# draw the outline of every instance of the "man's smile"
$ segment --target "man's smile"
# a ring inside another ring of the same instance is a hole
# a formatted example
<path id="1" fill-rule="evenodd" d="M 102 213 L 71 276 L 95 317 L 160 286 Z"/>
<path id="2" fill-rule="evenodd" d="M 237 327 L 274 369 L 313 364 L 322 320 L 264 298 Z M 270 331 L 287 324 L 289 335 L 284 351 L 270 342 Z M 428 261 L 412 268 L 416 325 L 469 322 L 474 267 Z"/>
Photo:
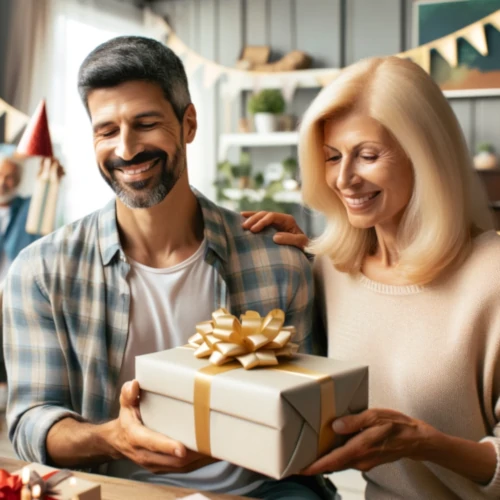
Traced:
<path id="1" fill-rule="evenodd" d="M 121 177 L 126 181 L 135 181 L 140 179 L 143 175 L 156 167 L 160 162 L 162 158 L 156 158 L 156 159 L 131 167 L 116 168 L 115 170 L 119 170 L 121 173 Z"/>

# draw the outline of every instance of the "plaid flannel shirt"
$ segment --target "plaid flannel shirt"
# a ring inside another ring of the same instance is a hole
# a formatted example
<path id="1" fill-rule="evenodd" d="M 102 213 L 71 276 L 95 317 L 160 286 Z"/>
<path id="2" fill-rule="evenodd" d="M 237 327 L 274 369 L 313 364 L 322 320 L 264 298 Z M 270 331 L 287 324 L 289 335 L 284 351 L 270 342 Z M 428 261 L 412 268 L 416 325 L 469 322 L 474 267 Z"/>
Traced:
<path id="1" fill-rule="evenodd" d="M 100 423 L 116 416 L 117 383 L 128 337 L 130 292 L 126 277 L 130 268 L 120 243 L 116 221 L 116 209 L 114 200 L 104 208 L 40 240 L 23 250 L 11 267 L 5 284 L 3 308 L 4 351 L 9 383 L 7 418 L 10 438 L 19 457 L 25 460 L 47 463 L 46 440 L 49 429 L 59 420 L 68 417 L 93 423 Z M 242 217 L 219 207 L 195 192 L 202 209 L 207 250 L 204 259 L 214 268 L 216 287 L 214 310 L 224 306 L 237 316 L 249 309 L 265 314 L 276 307 L 286 312 L 286 323 L 297 326 L 297 341 L 305 353 L 312 350 L 312 320 L 313 292 L 312 273 L 306 255 L 294 248 L 276 245 L 272 240 L 273 230 L 267 230 L 257 235 L 241 229 Z"/>

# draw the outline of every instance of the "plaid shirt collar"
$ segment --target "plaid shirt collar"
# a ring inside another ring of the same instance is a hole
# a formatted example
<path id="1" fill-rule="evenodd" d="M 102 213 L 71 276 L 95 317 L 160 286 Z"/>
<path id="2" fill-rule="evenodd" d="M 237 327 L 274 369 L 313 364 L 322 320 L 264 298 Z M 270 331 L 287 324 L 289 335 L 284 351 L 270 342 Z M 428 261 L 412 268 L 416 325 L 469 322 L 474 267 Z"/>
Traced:
<path id="1" fill-rule="evenodd" d="M 207 246 L 225 263 L 228 257 L 224 224 L 223 219 L 217 206 L 198 191 L 192 187 L 192 190 L 195 195 L 202 210 L 202 214 L 204 223 L 204 236 L 207 242 Z M 99 244 L 104 266 L 109 265 L 117 253 L 124 259 L 125 255 L 120 241 L 119 236 L 116 218 L 116 202 L 114 198 L 106 205 L 102 209 L 99 214 Z"/>

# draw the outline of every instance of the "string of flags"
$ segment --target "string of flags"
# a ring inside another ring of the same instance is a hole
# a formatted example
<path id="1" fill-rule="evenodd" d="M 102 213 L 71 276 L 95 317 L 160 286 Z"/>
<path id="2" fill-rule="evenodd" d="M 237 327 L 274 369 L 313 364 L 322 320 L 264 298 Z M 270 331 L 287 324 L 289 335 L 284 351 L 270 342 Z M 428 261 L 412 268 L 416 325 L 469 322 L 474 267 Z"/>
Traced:
<path id="1" fill-rule="evenodd" d="M 254 91 L 258 91 L 263 88 L 280 88 L 286 100 L 291 101 L 296 88 L 300 85 L 315 86 L 325 86 L 336 77 L 340 70 L 335 68 L 307 69 L 290 71 L 274 72 L 251 71 L 232 68 L 219 64 L 200 55 L 191 49 L 174 33 L 170 32 L 166 43 L 183 61 L 188 78 L 192 78 L 199 69 L 203 71 L 202 81 L 205 88 L 212 88 L 221 78 L 225 76 L 225 84 L 223 89 L 230 98 L 235 97 L 241 88 L 247 88 Z"/>
<path id="2" fill-rule="evenodd" d="M 277 87 L 282 89 L 285 99 L 291 100 L 295 90 L 300 84 L 310 86 L 314 83 L 320 86 L 325 86 L 335 78 L 340 70 L 336 68 L 316 69 L 305 69 L 293 71 L 277 72 L 269 72 L 251 71 L 232 68 L 219 64 L 202 56 L 191 49 L 180 39 L 165 21 L 161 20 L 164 30 L 167 34 L 166 44 L 183 59 L 188 77 L 192 77 L 198 71 L 203 71 L 202 81 L 206 89 L 215 85 L 225 74 L 225 83 L 224 87 L 227 97 L 235 98 L 241 88 L 257 91 L 262 88 Z M 396 54 L 398 57 L 411 59 L 429 73 L 431 72 L 431 54 L 433 50 L 438 51 L 451 67 L 455 67 L 459 64 L 457 44 L 460 38 L 466 40 L 480 55 L 488 56 L 488 45 L 484 27 L 489 24 L 493 26 L 500 31 L 500 10 L 451 34 L 402 53 Z"/>
<path id="3" fill-rule="evenodd" d="M 191 78 L 198 71 L 203 71 L 203 85 L 207 88 L 212 87 L 225 76 L 223 90 L 228 98 L 235 98 L 243 87 L 257 92 L 262 88 L 280 88 L 286 100 L 291 102 L 296 88 L 301 85 L 310 86 L 325 86 L 335 78 L 341 69 L 335 68 L 312 69 L 278 72 L 268 72 L 254 71 L 232 68 L 219 64 L 200 55 L 187 46 L 164 20 L 147 11 L 148 21 L 159 38 L 166 35 L 166 44 L 183 59 L 187 75 Z M 457 45 L 459 39 L 465 39 L 480 55 L 487 56 L 489 51 L 485 30 L 486 25 L 491 25 L 500 31 L 500 10 L 497 11 L 449 35 L 396 55 L 399 57 L 411 59 L 429 73 L 431 72 L 431 53 L 434 49 L 446 60 L 451 67 L 456 67 L 459 63 Z M 0 117 L 5 119 L 5 136 L 0 142 L 15 143 L 29 121 L 28 116 L 0 99 Z"/>
<path id="4" fill-rule="evenodd" d="M 500 10 L 499 10 L 451 34 L 420 46 L 396 55 L 399 57 L 412 59 L 416 63 L 420 65 L 426 72 L 431 73 L 431 54 L 432 50 L 436 50 L 447 62 L 451 67 L 455 67 L 459 65 L 457 43 L 460 38 L 466 40 L 477 52 L 483 56 L 488 56 L 488 46 L 485 31 L 485 26 L 489 24 L 493 26 L 500 32 Z"/>

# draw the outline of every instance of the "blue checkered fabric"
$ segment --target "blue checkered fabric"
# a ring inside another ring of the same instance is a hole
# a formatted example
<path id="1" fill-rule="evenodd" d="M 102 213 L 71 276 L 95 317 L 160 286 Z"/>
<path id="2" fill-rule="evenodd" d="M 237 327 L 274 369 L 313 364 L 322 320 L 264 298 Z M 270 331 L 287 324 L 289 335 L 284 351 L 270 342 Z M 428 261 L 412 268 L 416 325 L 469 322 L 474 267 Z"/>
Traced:
<path id="1" fill-rule="evenodd" d="M 24 460 L 47 463 L 46 438 L 49 429 L 58 421 L 67 417 L 98 424 L 116 416 L 117 383 L 128 337 L 130 293 L 126 278 L 130 266 L 120 244 L 116 221 L 116 209 L 114 200 L 102 209 L 41 239 L 22 251 L 11 267 L 4 287 L 3 318 L 4 349 L 9 385 L 7 418 L 10 438 L 19 457 Z M 303 352 L 312 352 L 312 321 L 313 287 L 310 264 L 304 254 L 295 248 L 276 245 L 272 239 L 274 230 L 268 230 L 256 235 L 242 229 L 242 219 L 240 215 L 218 207 L 195 191 L 203 214 L 207 248 L 205 259 L 217 273 L 214 309 L 225 306 L 235 315 L 254 309 L 263 315 L 276 307 L 286 311 L 286 324 L 296 325 L 297 339 Z"/>

